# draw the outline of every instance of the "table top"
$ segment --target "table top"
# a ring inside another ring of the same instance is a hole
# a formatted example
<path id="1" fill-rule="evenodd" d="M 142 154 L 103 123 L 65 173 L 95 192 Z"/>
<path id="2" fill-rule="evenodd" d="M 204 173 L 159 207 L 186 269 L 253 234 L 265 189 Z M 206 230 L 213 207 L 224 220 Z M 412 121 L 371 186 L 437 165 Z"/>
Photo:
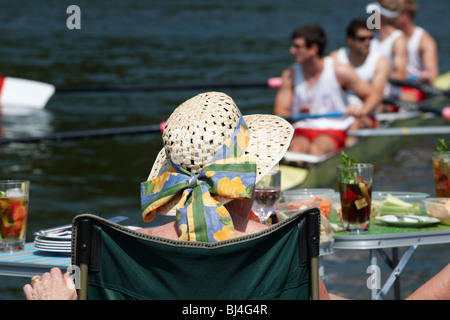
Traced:
<path id="1" fill-rule="evenodd" d="M 388 226 L 378 222 L 372 222 L 368 233 L 362 234 L 352 234 L 344 232 L 336 232 L 334 236 L 334 242 L 333 249 L 366 249 L 389 248 L 416 245 L 450 243 L 450 226 L 447 226 L 439 224 L 431 227 L 415 228 L 405 228 Z M 54 267 L 59 267 L 64 271 L 71 265 L 71 255 L 67 253 L 54 253 L 35 249 L 33 243 L 26 243 L 24 250 L 11 253 L 7 252 L 0 252 L 0 275 L 29 277 L 46 272 Z"/>
<path id="2" fill-rule="evenodd" d="M 38 250 L 35 249 L 33 243 L 26 243 L 23 251 L 7 252 L 0 252 L 0 275 L 14 276 L 29 277 L 46 272 L 54 267 L 60 267 L 64 272 L 71 263 L 71 255 L 66 253 L 55 253 Z"/>
<path id="3" fill-rule="evenodd" d="M 366 249 L 389 248 L 416 245 L 450 243 L 450 226 L 439 224 L 427 227 L 414 228 L 412 227 L 398 227 L 390 226 L 376 220 L 372 220 L 370 225 L 369 232 L 361 234 L 356 234 L 345 232 L 336 232 L 334 236 L 334 249 Z"/>

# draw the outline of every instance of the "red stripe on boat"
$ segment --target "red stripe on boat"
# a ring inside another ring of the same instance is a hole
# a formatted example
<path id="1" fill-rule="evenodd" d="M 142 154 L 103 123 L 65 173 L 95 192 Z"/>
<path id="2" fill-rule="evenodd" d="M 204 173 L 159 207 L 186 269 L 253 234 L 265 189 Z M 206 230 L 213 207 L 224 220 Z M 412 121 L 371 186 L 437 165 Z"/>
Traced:
<path id="1" fill-rule="evenodd" d="M 1 97 L 3 86 L 5 78 L 6 77 L 0 77 L 0 97 Z"/>

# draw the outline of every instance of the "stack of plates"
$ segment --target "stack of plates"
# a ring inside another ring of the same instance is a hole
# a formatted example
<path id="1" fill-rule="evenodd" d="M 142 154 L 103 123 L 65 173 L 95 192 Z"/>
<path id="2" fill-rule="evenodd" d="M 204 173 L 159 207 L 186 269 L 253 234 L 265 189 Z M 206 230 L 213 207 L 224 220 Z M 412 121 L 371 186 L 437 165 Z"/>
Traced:
<path id="1" fill-rule="evenodd" d="M 35 237 L 34 243 L 34 247 L 38 250 L 50 252 L 67 253 L 71 254 L 71 237 L 72 225 L 65 225 L 63 226 L 41 230 L 34 233 Z M 129 218 L 125 216 L 116 216 L 107 220 L 114 223 L 118 223 Z"/>
<path id="2" fill-rule="evenodd" d="M 64 226 L 66 227 L 54 228 L 56 229 L 42 230 L 35 233 L 34 247 L 39 250 L 50 252 L 71 253 L 71 226 Z"/>
<path id="3" fill-rule="evenodd" d="M 34 241 L 34 247 L 39 250 L 51 252 L 71 253 L 71 236 L 58 238 L 55 237 L 37 236 Z"/>

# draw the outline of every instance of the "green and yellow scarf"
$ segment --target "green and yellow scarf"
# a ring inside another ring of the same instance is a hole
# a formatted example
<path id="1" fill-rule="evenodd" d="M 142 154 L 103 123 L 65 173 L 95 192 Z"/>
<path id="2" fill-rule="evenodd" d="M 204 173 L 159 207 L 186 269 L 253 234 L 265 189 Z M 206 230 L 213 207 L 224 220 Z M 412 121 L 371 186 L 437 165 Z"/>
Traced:
<path id="1" fill-rule="evenodd" d="M 234 132 L 201 173 L 194 175 L 171 161 L 171 172 L 167 172 L 154 179 L 141 183 L 141 207 L 144 220 L 149 221 L 153 219 L 156 213 L 156 209 L 165 204 L 173 198 L 181 194 L 181 199 L 176 206 L 176 220 L 178 228 L 179 239 L 187 241 L 215 242 L 236 237 L 232 220 L 229 213 L 222 203 L 217 200 L 218 196 L 233 199 L 251 198 L 256 178 L 256 162 L 254 158 L 245 155 L 250 136 L 242 114 Z"/>

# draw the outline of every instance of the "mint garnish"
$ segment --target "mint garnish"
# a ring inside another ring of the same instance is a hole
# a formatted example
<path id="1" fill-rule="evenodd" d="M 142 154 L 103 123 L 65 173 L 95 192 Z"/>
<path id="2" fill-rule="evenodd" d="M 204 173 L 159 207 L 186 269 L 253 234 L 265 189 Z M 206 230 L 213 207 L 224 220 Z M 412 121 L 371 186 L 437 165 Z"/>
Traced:
<path id="1" fill-rule="evenodd" d="M 447 150 L 448 152 L 448 145 L 450 142 L 450 141 L 445 141 L 445 139 L 442 139 L 442 138 L 438 140 L 440 144 L 435 149 L 435 153 L 438 154 L 444 154 Z"/>

